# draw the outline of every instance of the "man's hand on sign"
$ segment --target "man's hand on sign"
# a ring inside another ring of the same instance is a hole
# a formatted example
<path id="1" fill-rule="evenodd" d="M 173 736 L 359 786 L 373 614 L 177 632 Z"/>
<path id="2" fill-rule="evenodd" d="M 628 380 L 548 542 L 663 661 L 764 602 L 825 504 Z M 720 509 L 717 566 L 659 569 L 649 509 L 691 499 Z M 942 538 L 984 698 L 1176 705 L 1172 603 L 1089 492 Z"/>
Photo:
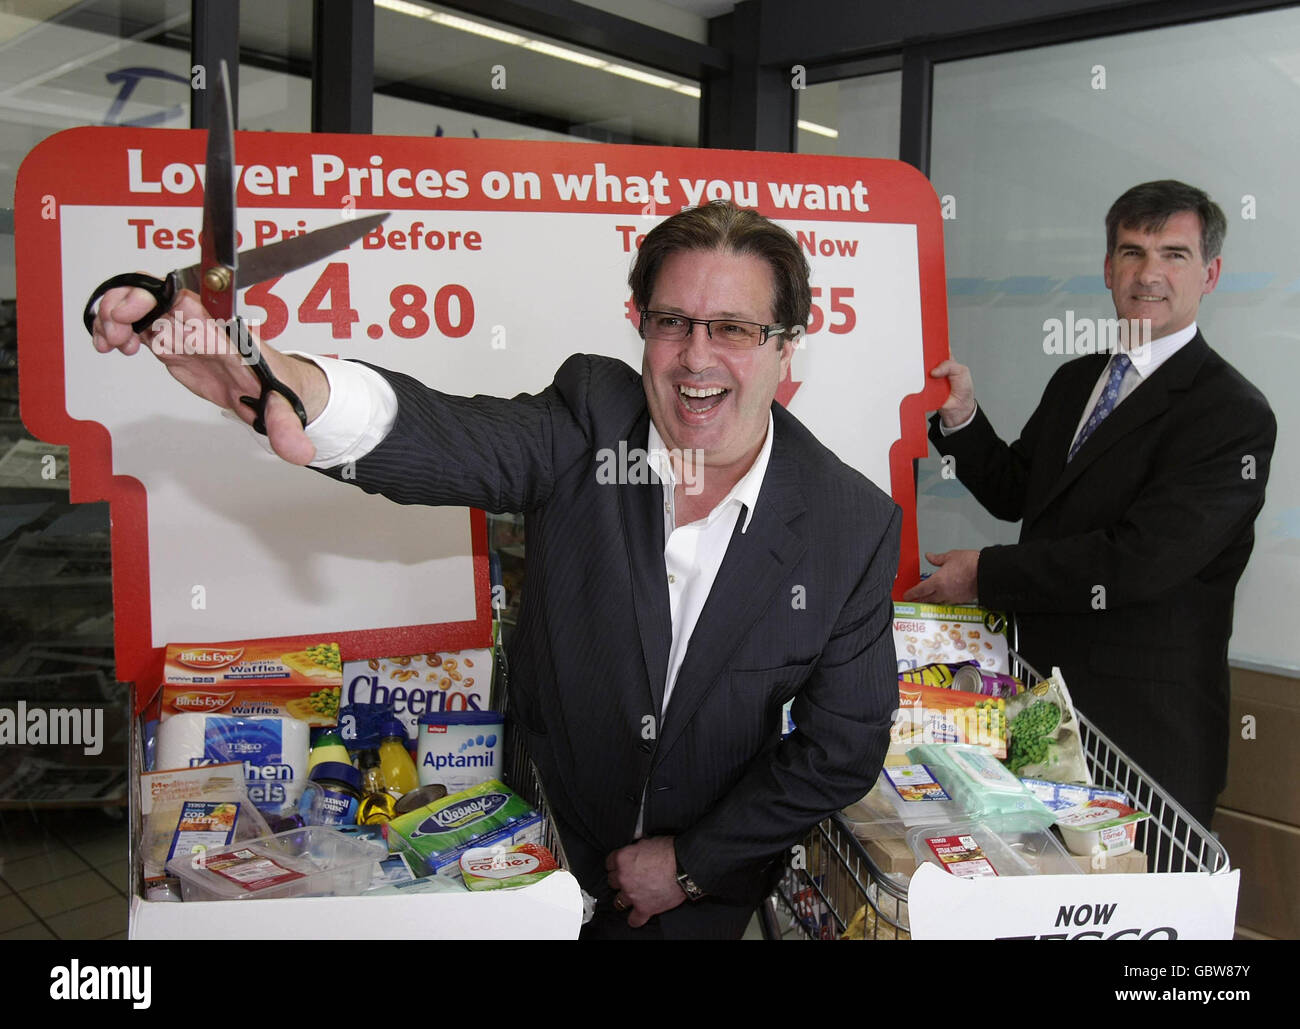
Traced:
<path id="1" fill-rule="evenodd" d="M 974 414 L 976 405 L 972 378 L 968 367 L 950 359 L 931 369 L 930 376 L 936 378 L 949 378 L 950 394 L 939 410 L 942 424 L 949 428 L 963 424 Z"/>
<path id="2" fill-rule="evenodd" d="M 628 911 L 628 925 L 633 928 L 640 928 L 653 916 L 676 907 L 687 899 L 677 880 L 677 865 L 673 837 L 649 837 L 613 852 L 605 859 L 609 885 L 617 891 L 615 903 L 619 910 Z"/>
<path id="3" fill-rule="evenodd" d="M 926 553 L 927 560 L 938 569 L 904 594 L 903 600 L 935 604 L 961 604 L 977 602 L 979 550 L 953 550 L 939 554 Z"/>
<path id="4" fill-rule="evenodd" d="M 194 293 L 180 292 L 172 311 L 144 334 L 136 335 L 131 324 L 146 315 L 157 303 L 150 294 L 141 289 L 123 288 L 109 291 L 100 301 L 94 322 L 93 345 L 101 354 L 117 350 L 131 356 L 143 345 L 154 352 L 173 377 L 193 393 L 230 412 L 250 426 L 255 418 L 253 410 L 241 402 L 241 396 L 258 397 L 261 392 L 261 383 L 220 326 L 206 314 Z M 313 363 L 286 356 L 259 342 L 259 347 L 273 373 L 300 397 L 310 422 L 322 412 L 329 398 L 329 386 L 323 372 Z M 279 395 L 273 397 L 267 413 L 267 434 L 272 449 L 286 461 L 304 466 L 315 457 L 315 449 L 289 404 Z"/>

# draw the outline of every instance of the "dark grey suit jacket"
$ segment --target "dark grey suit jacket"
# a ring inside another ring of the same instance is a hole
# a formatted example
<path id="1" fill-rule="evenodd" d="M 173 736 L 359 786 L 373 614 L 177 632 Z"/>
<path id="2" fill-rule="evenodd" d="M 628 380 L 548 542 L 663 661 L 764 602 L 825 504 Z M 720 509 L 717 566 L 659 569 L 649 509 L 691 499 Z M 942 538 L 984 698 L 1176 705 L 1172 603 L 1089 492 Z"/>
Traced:
<path id="1" fill-rule="evenodd" d="M 1059 665 L 1080 709 L 1175 797 L 1205 813 L 1225 783 L 1228 735 L 1228 647 L 1235 589 L 1253 546 L 1253 522 L 1262 504 L 1276 432 L 1275 419 L 1263 395 L 1196 335 L 1114 410 L 1067 465 L 1066 457 L 1083 410 L 1108 357 L 1096 354 L 1066 363 L 1053 376 L 1019 440 L 1009 446 L 999 439 L 982 411 L 970 427 L 944 438 L 935 415 L 929 436 L 941 453 L 954 455 L 956 475 L 991 513 L 1006 520 L 1023 519 L 1020 543 L 981 550 L 979 565 L 980 604 L 1018 614 L 1022 654 L 1044 673 Z"/>
<path id="2" fill-rule="evenodd" d="M 356 466 L 356 483 L 399 502 L 527 512 L 528 564 L 520 620 L 510 656 L 514 731 L 525 731 L 576 874 L 589 892 L 606 898 L 604 856 L 632 842 L 643 793 L 645 835 L 676 835 L 679 861 L 711 896 L 752 905 L 766 889 L 774 855 L 782 854 L 817 820 L 864 795 L 881 769 L 897 695 L 890 598 L 899 557 L 900 511 L 885 494 L 836 458 L 778 404 L 770 464 L 747 532 L 735 532 L 693 635 L 665 717 L 659 720 L 671 638 L 660 484 L 610 485 L 596 479 L 601 449 L 646 448 L 649 422 L 641 378 L 622 361 L 577 355 L 566 361 L 544 393 L 511 399 L 446 397 L 402 375 L 385 372 L 401 405 L 391 435 Z M 792 697 L 797 732 L 781 742 L 781 708 Z"/>

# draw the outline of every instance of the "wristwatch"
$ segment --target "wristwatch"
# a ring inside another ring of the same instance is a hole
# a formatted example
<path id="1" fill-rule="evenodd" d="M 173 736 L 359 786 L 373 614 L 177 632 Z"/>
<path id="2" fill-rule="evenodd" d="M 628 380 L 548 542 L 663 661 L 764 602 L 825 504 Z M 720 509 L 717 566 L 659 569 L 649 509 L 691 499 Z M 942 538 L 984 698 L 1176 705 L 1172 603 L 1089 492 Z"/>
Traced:
<path id="1" fill-rule="evenodd" d="M 682 867 L 679 859 L 677 865 L 677 882 L 685 894 L 688 901 L 694 903 L 704 898 L 706 894 L 693 880 L 690 876 Z"/>

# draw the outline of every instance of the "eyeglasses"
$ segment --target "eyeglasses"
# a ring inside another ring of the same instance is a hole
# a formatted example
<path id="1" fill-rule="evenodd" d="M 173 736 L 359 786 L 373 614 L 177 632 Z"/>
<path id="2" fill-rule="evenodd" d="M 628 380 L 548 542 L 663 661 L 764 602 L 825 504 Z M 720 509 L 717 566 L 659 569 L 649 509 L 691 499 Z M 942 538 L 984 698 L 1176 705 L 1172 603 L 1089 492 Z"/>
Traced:
<path id="1" fill-rule="evenodd" d="M 782 335 L 787 330 L 780 324 L 764 324 L 750 321 L 731 319 L 692 319 L 678 314 L 642 309 L 639 330 L 641 337 L 646 340 L 669 342 L 681 342 L 687 339 L 696 324 L 704 325 L 709 340 L 730 348 L 753 348 L 763 345 L 771 335 Z"/>

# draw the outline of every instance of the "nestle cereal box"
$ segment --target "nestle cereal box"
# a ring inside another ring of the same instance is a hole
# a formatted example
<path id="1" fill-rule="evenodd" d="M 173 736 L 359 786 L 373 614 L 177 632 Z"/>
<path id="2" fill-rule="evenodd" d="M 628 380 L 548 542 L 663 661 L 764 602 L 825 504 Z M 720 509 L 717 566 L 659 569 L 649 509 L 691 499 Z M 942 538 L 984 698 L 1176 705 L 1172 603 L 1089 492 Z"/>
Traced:
<path id="1" fill-rule="evenodd" d="M 981 670 L 1002 673 L 1010 672 L 1006 617 L 999 613 L 987 611 L 979 607 L 938 605 L 904 602 L 894 602 L 893 633 L 898 668 L 900 672 L 931 664 L 977 661 Z"/>

